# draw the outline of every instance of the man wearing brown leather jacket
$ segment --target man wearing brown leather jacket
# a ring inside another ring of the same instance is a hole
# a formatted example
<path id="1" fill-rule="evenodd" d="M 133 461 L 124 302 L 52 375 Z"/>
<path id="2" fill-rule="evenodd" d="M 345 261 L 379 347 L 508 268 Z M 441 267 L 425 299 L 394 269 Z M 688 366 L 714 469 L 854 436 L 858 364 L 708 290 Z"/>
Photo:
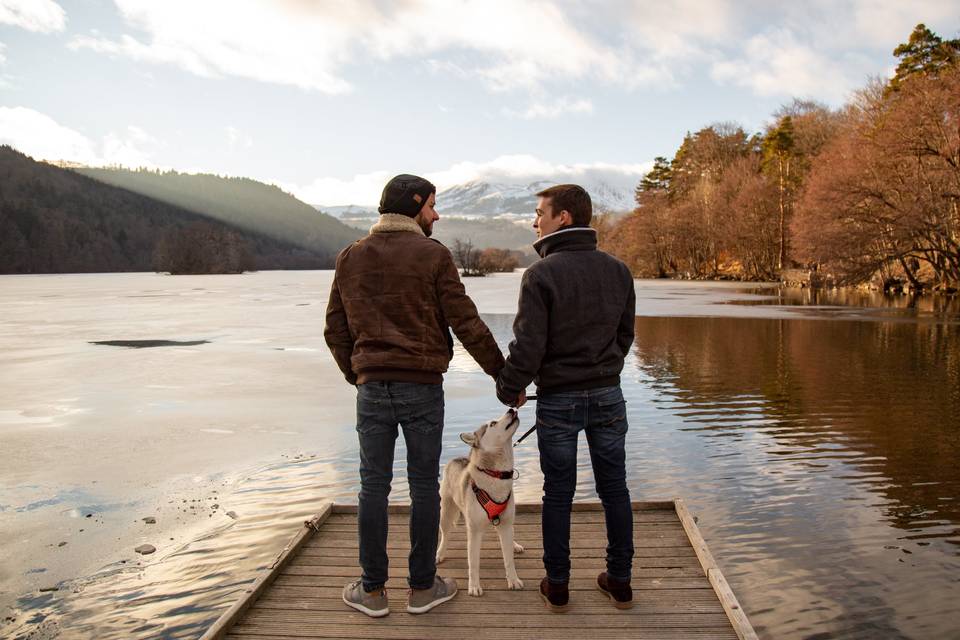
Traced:
<path id="1" fill-rule="evenodd" d="M 407 450 L 407 471 L 411 499 L 408 613 L 423 613 L 456 595 L 456 581 L 437 577 L 435 559 L 439 521 L 439 469 L 444 409 L 442 380 L 454 350 L 449 328 L 488 375 L 495 379 L 504 363 L 502 353 L 463 287 L 450 251 L 429 237 L 436 219 L 434 185 L 414 175 L 397 175 L 385 186 L 380 203 L 380 221 L 371 228 L 369 235 L 344 249 L 338 256 L 326 317 L 325 339 L 347 381 L 357 386 L 357 429 L 359 438 L 361 486 L 358 511 L 360 579 L 344 587 L 344 603 L 374 617 L 387 615 L 387 507 L 398 427 L 402 428 Z"/>

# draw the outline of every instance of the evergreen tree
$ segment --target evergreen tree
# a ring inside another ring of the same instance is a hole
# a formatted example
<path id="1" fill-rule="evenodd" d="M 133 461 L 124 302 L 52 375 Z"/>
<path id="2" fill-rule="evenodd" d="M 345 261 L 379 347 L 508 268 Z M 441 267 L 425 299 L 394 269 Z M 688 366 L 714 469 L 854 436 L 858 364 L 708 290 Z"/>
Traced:
<path id="1" fill-rule="evenodd" d="M 655 158 L 653 168 L 644 176 L 636 190 L 636 195 L 638 202 L 641 194 L 647 192 L 665 192 L 669 190 L 671 178 L 671 166 L 669 161 L 665 157 L 659 156 Z"/>
<path id="2" fill-rule="evenodd" d="M 776 127 L 769 131 L 763 140 L 761 147 L 764 171 L 775 176 L 778 185 L 779 233 L 779 246 L 778 269 L 783 269 L 786 260 L 787 220 L 791 203 L 792 179 L 791 168 L 795 143 L 794 130 L 792 117 L 788 115 L 781 118 Z"/>
<path id="3" fill-rule="evenodd" d="M 910 76 L 919 74 L 936 76 L 944 69 L 955 65 L 960 59 L 960 39 L 949 40 L 945 41 L 927 28 L 925 24 L 921 23 L 916 26 L 911 34 L 907 43 L 903 43 L 894 48 L 893 55 L 901 59 L 894 77 L 890 82 L 889 88 L 894 91 L 899 90 L 904 80 Z"/>

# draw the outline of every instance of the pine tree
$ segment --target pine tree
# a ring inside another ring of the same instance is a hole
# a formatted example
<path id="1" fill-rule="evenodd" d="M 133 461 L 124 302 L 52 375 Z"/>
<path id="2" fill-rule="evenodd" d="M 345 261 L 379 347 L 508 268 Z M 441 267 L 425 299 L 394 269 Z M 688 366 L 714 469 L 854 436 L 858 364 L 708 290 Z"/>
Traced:
<path id="1" fill-rule="evenodd" d="M 671 164 L 665 157 L 659 156 L 655 158 L 653 167 L 643 178 L 637 188 L 637 196 L 644 192 L 659 191 L 666 191 L 670 189 L 671 173 Z"/>
<path id="2" fill-rule="evenodd" d="M 778 269 L 783 269 L 786 259 L 786 241 L 788 210 L 790 206 L 790 196 L 792 176 L 791 167 L 795 143 L 792 116 L 783 116 L 778 123 L 764 138 L 761 146 L 764 169 L 769 173 L 774 174 L 778 182 L 779 226 L 779 246 Z"/>
<path id="3" fill-rule="evenodd" d="M 902 43 L 895 48 L 892 54 L 900 59 L 895 75 L 890 81 L 889 90 L 898 91 L 904 80 L 910 76 L 919 74 L 936 76 L 944 69 L 954 65 L 960 60 L 960 39 L 949 40 L 945 41 L 927 28 L 925 24 L 921 23 L 916 26 L 911 34 L 907 43 Z"/>

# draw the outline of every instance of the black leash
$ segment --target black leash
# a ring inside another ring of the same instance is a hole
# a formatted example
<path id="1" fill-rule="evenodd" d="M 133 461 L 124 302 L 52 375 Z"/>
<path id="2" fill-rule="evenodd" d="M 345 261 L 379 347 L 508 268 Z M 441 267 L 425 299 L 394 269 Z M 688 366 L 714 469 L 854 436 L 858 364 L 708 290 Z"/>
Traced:
<path id="1" fill-rule="evenodd" d="M 536 421 L 533 426 L 529 429 L 515 442 L 513 446 L 516 447 L 536 429 Z M 537 395 L 528 395 L 526 398 L 527 401 L 532 400 L 537 400 Z"/>

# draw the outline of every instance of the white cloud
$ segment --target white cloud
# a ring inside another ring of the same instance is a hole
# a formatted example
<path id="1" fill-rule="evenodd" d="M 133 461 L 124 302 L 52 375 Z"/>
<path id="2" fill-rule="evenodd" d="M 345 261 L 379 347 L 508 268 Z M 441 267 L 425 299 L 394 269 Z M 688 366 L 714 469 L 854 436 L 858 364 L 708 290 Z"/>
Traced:
<path id="1" fill-rule="evenodd" d="M 253 145 L 253 141 L 252 137 L 233 126 L 227 126 L 225 129 L 227 136 L 228 143 L 231 149 L 246 148 L 251 148 Z"/>
<path id="2" fill-rule="evenodd" d="M 593 77 L 616 83 L 643 68 L 575 25 L 550 1 L 517 3 L 506 0 L 427 0 L 385 4 L 376 0 L 322 3 L 288 0 L 284 2 L 212 0 L 198 3 L 188 0 L 115 0 L 126 22 L 144 36 L 124 35 L 115 39 L 97 35 L 74 37 L 69 46 L 155 63 L 173 64 L 200 76 L 234 76 L 336 94 L 352 90 L 348 67 L 404 59 L 422 59 L 433 72 L 480 76 L 493 89 L 529 88 L 551 80 Z M 460 64 L 438 58 L 437 53 L 462 52 L 471 62 Z"/>
<path id="3" fill-rule="evenodd" d="M 882 0 L 855 0 L 850 9 L 850 22 L 853 26 L 857 41 L 881 49 L 892 51 L 898 43 L 905 42 L 913 29 L 920 22 L 925 22 L 929 28 L 936 24 L 952 24 L 951 31 L 939 35 L 945 38 L 957 38 L 956 25 L 960 15 L 960 7 L 955 0 L 910 0 L 910 2 L 890 2 Z M 839 36 L 844 36 L 844 29 L 837 29 L 834 22 L 832 31 Z"/>
<path id="4" fill-rule="evenodd" d="M 658 2 L 638 2 L 629 4 L 625 19 L 626 25 L 625 35 L 638 47 L 657 60 L 684 60 L 703 56 L 708 48 L 729 41 L 739 33 L 743 26 L 743 17 L 729 0 L 713 0 L 706 2 L 699 0 L 666 0 Z"/>
<path id="5" fill-rule="evenodd" d="M 815 97 L 837 104 L 843 101 L 853 87 L 862 82 L 862 78 L 855 78 L 844 68 L 843 59 L 816 50 L 799 42 L 791 32 L 785 29 L 756 35 L 748 39 L 743 48 L 742 57 L 716 61 L 711 68 L 711 77 L 719 83 L 731 83 L 749 88 L 761 96 L 782 96 Z"/>
<path id="6" fill-rule="evenodd" d="M 104 159 L 104 164 L 117 164 L 129 167 L 157 167 L 152 159 L 156 151 L 162 146 L 161 142 L 140 128 L 131 125 L 121 134 L 111 132 L 104 137 L 102 145 L 102 154 Z"/>
<path id="7" fill-rule="evenodd" d="M 16 26 L 33 32 L 48 33 L 63 31 L 66 23 L 66 14 L 62 7 L 51 0 L 0 0 L 0 24 L 6 24 Z"/>
<path id="8" fill-rule="evenodd" d="M 487 162 L 461 162 L 442 170 L 426 171 L 421 174 L 436 185 L 439 192 L 456 185 L 478 180 L 496 183 L 523 184 L 539 180 L 551 180 L 559 182 L 589 182 L 599 178 L 611 186 L 628 190 L 631 194 L 639 179 L 652 167 L 652 162 L 632 164 L 582 163 L 568 165 L 551 163 L 532 155 L 519 154 L 501 156 Z M 305 202 L 329 206 L 353 204 L 363 206 L 374 206 L 378 203 L 383 187 L 396 171 L 376 171 L 344 179 L 324 177 L 302 186 L 277 181 L 279 186 Z"/>
<path id="9" fill-rule="evenodd" d="M 49 116 L 24 107 L 0 107 L 0 142 L 10 145 L 22 152 L 39 159 L 58 160 L 62 159 L 88 164 L 95 164 L 99 158 L 90 139 L 80 133 L 59 124 Z"/>
<path id="10" fill-rule="evenodd" d="M 593 112 L 593 104 L 590 100 L 584 99 L 575 100 L 564 95 L 549 102 L 535 102 L 531 104 L 523 111 L 517 111 L 509 109 L 502 110 L 505 115 L 527 119 L 554 119 L 565 114 L 588 114 Z"/>
<path id="11" fill-rule="evenodd" d="M 6 47 L 5 43 L 0 42 L 0 68 L 4 67 L 6 63 L 5 51 Z M 0 88 L 6 88 L 10 87 L 10 83 L 8 75 L 4 73 L 0 73 Z"/>
<path id="12" fill-rule="evenodd" d="M 7 144 L 36 159 L 54 161 L 61 160 L 95 166 L 120 164 L 133 167 L 145 166 L 156 167 L 151 158 L 155 150 L 161 145 L 157 140 L 138 127 L 130 126 L 120 133 L 110 132 L 99 143 L 79 132 L 62 125 L 47 115 L 25 107 L 0 107 L 0 144 Z"/>

